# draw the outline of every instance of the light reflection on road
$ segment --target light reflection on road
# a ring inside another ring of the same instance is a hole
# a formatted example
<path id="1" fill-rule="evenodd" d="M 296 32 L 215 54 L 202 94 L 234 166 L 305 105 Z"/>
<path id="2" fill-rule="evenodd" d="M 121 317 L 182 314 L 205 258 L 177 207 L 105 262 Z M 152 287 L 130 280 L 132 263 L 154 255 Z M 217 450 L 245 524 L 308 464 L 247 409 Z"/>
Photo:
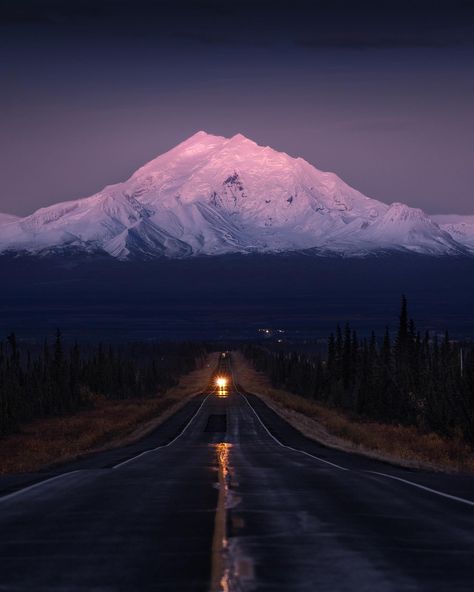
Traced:
<path id="1" fill-rule="evenodd" d="M 215 528 L 213 544 L 213 555 L 212 584 L 211 588 L 213 592 L 230 592 L 230 570 L 227 559 L 228 544 L 226 523 L 227 519 L 226 514 L 227 499 L 229 492 L 229 455 L 232 444 L 226 442 L 222 442 L 215 445 L 218 464 L 219 483 L 218 481 L 219 492 L 215 523 Z"/>

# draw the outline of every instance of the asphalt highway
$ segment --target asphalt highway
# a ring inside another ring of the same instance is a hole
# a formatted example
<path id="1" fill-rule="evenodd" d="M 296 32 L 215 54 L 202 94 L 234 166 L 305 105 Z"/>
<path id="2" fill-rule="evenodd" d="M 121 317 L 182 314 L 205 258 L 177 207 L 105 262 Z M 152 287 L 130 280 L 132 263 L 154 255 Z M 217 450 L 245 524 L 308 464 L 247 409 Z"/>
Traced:
<path id="1" fill-rule="evenodd" d="M 230 388 L 212 389 L 198 396 L 144 440 L 132 446 L 95 455 L 50 472 L 0 478 L 0 591 L 105 591 L 273 591 L 387 591 L 472 592 L 474 575 L 474 477 L 411 471 L 359 456 L 326 448 L 302 436 L 254 396 L 231 384 Z M 220 373 L 231 377 L 227 358 L 221 360 Z"/>

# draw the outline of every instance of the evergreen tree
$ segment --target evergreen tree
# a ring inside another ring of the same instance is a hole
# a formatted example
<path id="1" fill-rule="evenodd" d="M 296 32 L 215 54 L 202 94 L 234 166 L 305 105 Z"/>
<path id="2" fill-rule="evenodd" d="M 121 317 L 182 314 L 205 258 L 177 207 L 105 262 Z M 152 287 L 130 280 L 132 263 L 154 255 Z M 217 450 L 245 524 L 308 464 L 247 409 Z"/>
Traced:
<path id="1" fill-rule="evenodd" d="M 421 337 L 413 320 L 409 319 L 407 300 L 402 297 L 398 329 L 393 344 L 387 327 L 379 347 L 377 337 L 372 333 L 369 340 L 360 340 L 348 324 L 343 333 L 338 325 L 335 334 L 329 335 L 326 360 L 321 360 L 320 355 L 297 352 L 272 352 L 269 347 L 247 346 L 244 351 L 257 369 L 270 374 L 274 385 L 366 417 L 386 422 L 401 423 L 435 431 L 445 436 L 462 437 L 474 445 L 474 346 L 470 344 L 458 344 L 451 341 L 447 331 L 440 345 L 436 333 L 432 339 L 428 331 Z M 463 373 L 460 368 L 461 346 L 463 351 Z"/>

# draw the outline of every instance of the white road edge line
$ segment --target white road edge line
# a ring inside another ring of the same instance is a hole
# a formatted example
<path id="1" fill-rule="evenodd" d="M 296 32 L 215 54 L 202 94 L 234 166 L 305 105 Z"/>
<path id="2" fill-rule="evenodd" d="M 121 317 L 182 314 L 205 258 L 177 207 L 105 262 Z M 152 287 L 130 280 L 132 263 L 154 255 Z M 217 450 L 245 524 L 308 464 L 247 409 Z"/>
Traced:
<path id="1" fill-rule="evenodd" d="M 135 460 L 145 455 L 150 453 L 170 446 L 180 438 L 186 431 L 196 417 L 203 406 L 212 393 L 209 393 L 204 399 L 199 407 L 193 415 L 180 433 L 172 440 L 169 443 L 144 451 L 137 455 L 131 458 L 117 464 L 112 467 L 112 469 L 116 469 L 122 467 Z"/>
<path id="2" fill-rule="evenodd" d="M 83 471 L 83 469 L 76 469 L 78 470 L 69 471 L 38 482 L 26 487 L 2 496 L 0 496 L 0 503 L 16 497 L 22 494 L 73 474 L 78 473 Z M 168 447 L 183 435 L 197 415 L 208 398 L 213 393 L 209 393 L 181 432 L 171 441 L 168 444 L 145 451 L 136 456 L 126 460 L 112 467 L 112 469 L 118 468 L 144 455 L 159 449 Z"/>
<path id="3" fill-rule="evenodd" d="M 395 480 L 429 492 L 445 498 L 453 500 L 470 506 L 474 506 L 474 502 L 467 499 L 456 496 L 439 491 L 422 485 L 405 479 L 388 474 L 375 471 L 367 470 L 365 472 Z"/>
<path id="4" fill-rule="evenodd" d="M 341 466 L 311 454 L 303 450 L 297 449 L 290 446 L 284 444 L 275 437 L 268 429 L 258 414 L 248 400 L 246 396 L 237 389 L 235 382 L 232 374 L 232 378 L 236 392 L 240 394 L 245 400 L 247 404 L 255 415 L 260 423 L 268 434 L 278 445 L 282 447 L 290 450 L 307 456 L 318 461 L 331 466 L 340 470 L 349 471 L 350 469 Z"/>
<path id="5" fill-rule="evenodd" d="M 63 478 L 76 473 L 82 472 L 82 470 L 74 470 L 54 476 L 38 482 L 26 487 L 0 497 L 0 504 L 3 502 L 16 497 L 27 492 L 35 489 L 47 484 Z"/>
<path id="6" fill-rule="evenodd" d="M 463 498 L 442 492 L 405 479 L 384 473 L 367 470 L 365 472 L 389 478 L 426 491 L 433 494 L 465 504 L 470 506 L 474 506 L 474 501 Z M 248 400 L 246 396 L 237 389 L 232 373 L 232 378 L 235 390 L 243 397 L 263 427 L 273 440 L 274 440 L 281 446 L 302 454 L 304 454 L 319 461 L 330 465 L 342 470 L 351 470 L 325 460 L 304 451 L 287 446 L 283 444 L 270 432 Z"/>

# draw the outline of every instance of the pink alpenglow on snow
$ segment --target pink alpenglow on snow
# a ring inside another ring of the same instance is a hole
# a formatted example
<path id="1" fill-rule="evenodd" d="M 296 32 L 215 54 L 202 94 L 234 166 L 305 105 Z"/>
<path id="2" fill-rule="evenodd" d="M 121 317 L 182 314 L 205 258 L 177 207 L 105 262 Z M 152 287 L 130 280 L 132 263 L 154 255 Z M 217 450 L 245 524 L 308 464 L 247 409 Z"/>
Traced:
<path id="1" fill-rule="evenodd" d="M 200 131 L 171 150 L 159 156 L 136 171 L 127 181 L 106 187 L 93 196 L 43 208 L 24 218 L 0 215 L 0 252 L 48 253 L 72 248 L 90 252 L 105 252 L 118 259 L 218 255 L 232 253 L 273 253 L 304 250 L 320 255 L 361 256 L 383 252 L 412 252 L 430 255 L 474 255 L 474 221 L 472 217 L 431 217 L 422 211 L 399 203 L 389 205 L 363 195 L 332 173 L 320 171 L 304 160 L 257 144 L 240 134 L 227 138 Z"/>

